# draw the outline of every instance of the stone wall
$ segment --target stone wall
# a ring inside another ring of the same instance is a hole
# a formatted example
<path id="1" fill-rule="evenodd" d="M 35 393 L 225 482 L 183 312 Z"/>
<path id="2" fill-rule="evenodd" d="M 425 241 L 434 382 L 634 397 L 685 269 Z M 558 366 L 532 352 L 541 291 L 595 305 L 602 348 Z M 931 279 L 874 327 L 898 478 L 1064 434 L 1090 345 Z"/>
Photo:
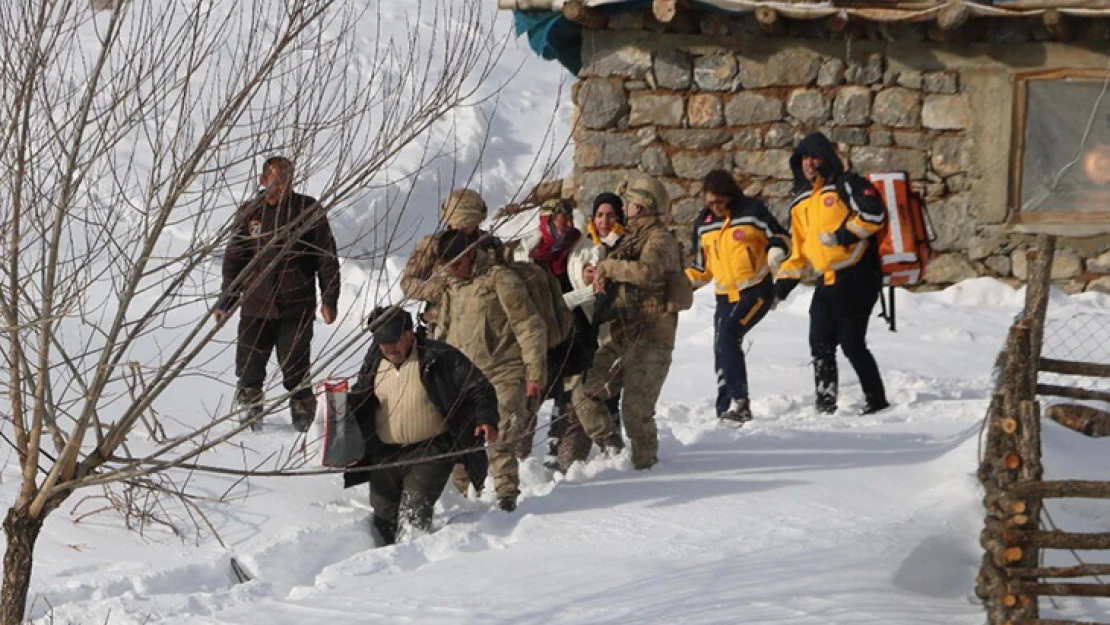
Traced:
<path id="1" fill-rule="evenodd" d="M 981 275 L 1017 280 L 1025 277 L 1024 250 L 1030 246 L 1031 236 L 1008 233 L 1006 227 L 1012 127 L 1013 73 L 1042 67 L 1106 67 L 1110 60 L 1104 46 L 1089 49 L 1046 42 L 1008 46 L 981 44 L 940 46 L 926 42 L 862 42 L 858 45 L 785 39 L 765 40 L 625 31 L 588 32 L 584 46 L 585 65 L 576 86 L 575 174 L 572 181 L 580 206 L 637 170 L 662 178 L 672 194 L 669 221 L 688 245 L 690 222 L 699 210 L 700 179 L 714 167 L 732 170 L 747 194 L 762 198 L 785 223 L 792 177 L 788 161 L 793 146 L 803 135 L 819 129 L 833 139 L 846 163 L 860 172 L 906 170 L 927 201 L 937 237 L 934 247 L 941 253 L 930 267 L 928 281 L 942 285 Z M 1110 291 L 1110 236 L 1078 241 L 1062 240 L 1054 273 L 1061 287 L 1074 292 L 1088 288 Z"/>

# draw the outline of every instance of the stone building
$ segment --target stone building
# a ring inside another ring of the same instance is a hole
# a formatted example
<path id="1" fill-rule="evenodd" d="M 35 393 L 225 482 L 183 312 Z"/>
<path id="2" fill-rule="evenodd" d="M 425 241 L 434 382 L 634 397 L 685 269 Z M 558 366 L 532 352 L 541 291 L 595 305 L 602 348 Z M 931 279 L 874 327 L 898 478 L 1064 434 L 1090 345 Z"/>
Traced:
<path id="1" fill-rule="evenodd" d="M 745 0 L 663 0 L 628 2 L 597 0 L 500 0 L 501 9 L 515 9 L 518 32 L 526 32 L 534 49 L 577 74 L 574 169 L 570 184 L 581 205 L 635 169 L 663 178 L 673 195 L 670 221 L 686 241 L 689 223 L 699 209 L 699 179 L 712 168 L 730 168 L 749 194 L 761 197 L 783 218 L 792 184 L 788 160 L 793 145 L 806 133 L 821 129 L 836 143 L 843 158 L 859 172 L 906 170 L 927 200 L 940 254 L 930 267 L 928 281 L 941 285 L 980 275 L 1019 280 L 1026 275 L 1024 252 L 1037 232 L 1063 235 L 1053 273 L 1059 287 L 1072 292 L 1088 289 L 1110 292 L 1110 82 L 1110 0 L 1016 0 L 991 4 L 952 2 L 792 3 Z"/>

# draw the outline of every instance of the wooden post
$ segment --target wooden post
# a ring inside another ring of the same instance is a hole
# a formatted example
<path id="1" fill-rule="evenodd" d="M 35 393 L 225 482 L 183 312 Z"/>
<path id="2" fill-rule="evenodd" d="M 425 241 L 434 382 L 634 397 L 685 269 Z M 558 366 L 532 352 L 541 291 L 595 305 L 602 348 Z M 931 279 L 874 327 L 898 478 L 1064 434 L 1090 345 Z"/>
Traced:
<path id="1" fill-rule="evenodd" d="M 1031 322 L 1031 339 L 1032 357 L 1036 363 L 1039 360 L 1043 345 L 1044 326 L 1047 309 L 1052 267 L 1056 245 L 1056 237 L 1049 235 L 1039 235 L 1034 254 L 1029 260 L 1026 299 L 1023 316 Z"/>

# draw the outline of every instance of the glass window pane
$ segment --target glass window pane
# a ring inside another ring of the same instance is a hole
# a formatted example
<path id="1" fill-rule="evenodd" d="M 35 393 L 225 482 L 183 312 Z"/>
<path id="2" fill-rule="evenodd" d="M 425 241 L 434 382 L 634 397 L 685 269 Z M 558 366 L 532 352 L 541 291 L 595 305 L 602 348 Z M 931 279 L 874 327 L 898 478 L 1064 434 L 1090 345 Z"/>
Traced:
<path id="1" fill-rule="evenodd" d="M 1025 118 L 1021 205 L 1023 211 L 1081 212 L 1110 212 L 1110 93 L 1103 93 L 1104 83 L 1100 80 L 1067 79 L 1063 80 L 1030 80 L 1027 84 L 1027 105 Z M 1091 113 L 1098 104 L 1092 123 Z M 1090 132 L 1084 136 L 1089 124 Z"/>

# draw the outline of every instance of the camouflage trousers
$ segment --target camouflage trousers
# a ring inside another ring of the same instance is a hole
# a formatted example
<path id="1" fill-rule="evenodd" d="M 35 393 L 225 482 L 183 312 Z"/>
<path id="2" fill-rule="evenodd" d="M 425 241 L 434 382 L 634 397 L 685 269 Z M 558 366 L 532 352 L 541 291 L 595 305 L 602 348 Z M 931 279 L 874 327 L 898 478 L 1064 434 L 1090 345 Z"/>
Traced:
<path id="1" fill-rule="evenodd" d="M 611 441 L 619 441 L 619 434 L 605 401 L 623 391 L 621 414 L 625 430 L 632 444 L 633 464 L 638 468 L 646 468 L 655 463 L 658 447 L 658 437 L 655 419 L 655 406 L 671 366 L 677 315 L 666 314 L 658 317 L 649 317 L 635 323 L 615 322 L 622 325 L 613 328 L 612 340 L 601 345 L 583 382 L 575 390 L 573 396 L 578 418 L 587 434 L 602 447 L 612 447 Z"/>
<path id="2" fill-rule="evenodd" d="M 489 460 L 489 473 L 493 476 L 495 491 L 498 498 L 519 494 L 519 475 L 517 455 L 518 447 L 523 439 L 531 440 L 531 434 L 528 429 L 531 420 L 529 414 L 530 405 L 526 393 L 525 382 L 522 378 L 518 380 L 491 380 L 497 394 L 499 411 L 498 442 L 486 447 Z M 461 464 L 455 466 L 452 476 L 452 482 L 460 493 L 467 494 L 469 481 L 465 470 Z M 477 485 L 479 491 L 482 485 Z"/>

